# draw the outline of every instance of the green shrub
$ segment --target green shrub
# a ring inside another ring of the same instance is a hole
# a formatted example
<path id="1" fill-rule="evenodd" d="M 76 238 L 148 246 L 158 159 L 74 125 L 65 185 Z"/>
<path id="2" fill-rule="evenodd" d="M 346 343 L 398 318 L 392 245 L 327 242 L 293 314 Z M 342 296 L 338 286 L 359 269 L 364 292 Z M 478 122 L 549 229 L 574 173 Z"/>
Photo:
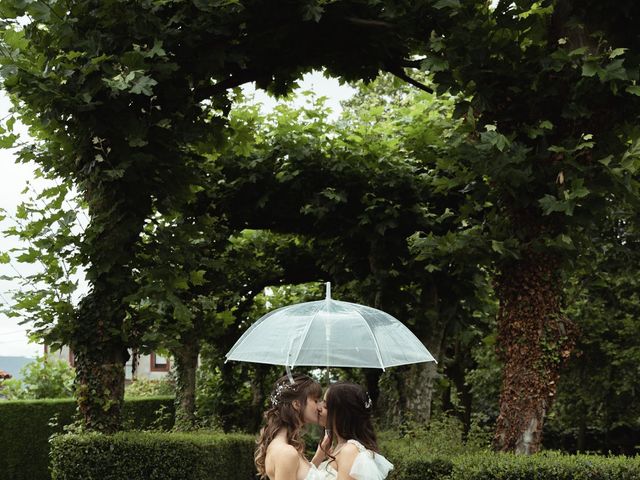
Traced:
<path id="1" fill-rule="evenodd" d="M 421 480 L 442 479 L 448 476 L 453 470 L 452 458 L 464 454 L 484 452 L 489 452 L 489 441 L 479 432 L 472 432 L 467 441 L 463 441 L 463 427 L 461 422 L 453 417 L 442 416 L 433 418 L 428 427 L 413 425 L 407 425 L 402 433 L 394 431 L 388 431 L 382 432 L 378 435 L 381 452 L 394 464 L 394 469 L 390 475 L 388 480 Z"/>
<path id="2" fill-rule="evenodd" d="M 75 414 L 76 406 L 73 399 L 51 399 L 47 400 L 0 401 L 0 480 L 49 480 L 48 468 L 49 438 L 52 434 L 62 432 L 64 426 L 71 424 Z M 173 421 L 173 398 L 161 397 L 163 398 L 126 399 L 123 413 L 125 425 L 130 428 L 148 429 L 153 428 L 171 428 Z M 156 412 L 160 410 L 166 413 L 160 416 Z"/>
<path id="3" fill-rule="evenodd" d="M 71 399 L 58 399 L 54 400 L 40 400 L 6 401 L 0 402 L 0 480 L 45 480 L 49 478 L 47 469 L 49 448 L 48 439 L 54 433 L 62 430 L 62 426 L 70 424 L 73 420 L 76 408 L 75 402 Z"/>
<path id="4" fill-rule="evenodd" d="M 48 399 L 69 398 L 73 397 L 73 384 L 75 376 L 75 370 L 66 362 L 50 356 L 38 357 L 24 366 L 20 371 L 22 379 L 10 379 L 3 386 L 3 395 L 9 400 Z"/>
<path id="5" fill-rule="evenodd" d="M 546 452 L 530 456 L 507 454 L 483 454 L 462 456 L 454 459 L 451 480 L 590 480 L 640 480 L 640 457 L 609 457 L 590 455 L 565 455 L 555 452 Z"/>
<path id="6" fill-rule="evenodd" d="M 491 453 L 484 442 L 462 442 L 461 437 L 457 437 L 455 428 L 445 422 L 429 430 L 417 429 L 402 436 L 393 432 L 384 432 L 380 434 L 380 447 L 383 454 L 393 463 L 395 467 L 388 480 L 640 480 L 640 457 L 607 457 L 591 455 L 565 455 L 555 452 L 547 452 L 531 456 Z"/>
<path id="7" fill-rule="evenodd" d="M 379 435 L 379 446 L 383 455 L 394 464 L 394 470 L 390 473 L 389 480 L 434 480 L 444 478 L 451 473 L 453 467 L 452 463 L 442 451 L 443 445 L 439 446 L 440 449 L 433 449 L 431 440 L 424 432 L 400 437 L 396 432 L 384 432 Z M 453 447 L 450 441 L 443 447 L 448 450 Z M 453 450 L 457 451 L 457 444 L 455 444 Z"/>
<path id="8" fill-rule="evenodd" d="M 167 396 L 172 396 L 175 392 L 175 382 L 171 376 L 167 376 L 157 380 L 143 379 L 137 379 L 133 381 L 125 387 L 125 398 L 129 398 Z"/>
<path id="9" fill-rule="evenodd" d="M 253 462 L 255 439 L 251 436 L 236 434 L 206 433 L 202 432 L 185 434 L 169 433 L 126 432 L 113 435 L 89 434 L 59 436 L 52 441 L 51 460 L 52 480 L 98 479 L 108 480 L 255 480 L 255 468 Z"/>
<path id="10" fill-rule="evenodd" d="M 173 426 L 175 409 L 173 397 L 163 396 L 157 396 L 155 397 L 125 398 L 123 413 L 123 425 L 125 429 L 134 430 L 170 430 Z"/>

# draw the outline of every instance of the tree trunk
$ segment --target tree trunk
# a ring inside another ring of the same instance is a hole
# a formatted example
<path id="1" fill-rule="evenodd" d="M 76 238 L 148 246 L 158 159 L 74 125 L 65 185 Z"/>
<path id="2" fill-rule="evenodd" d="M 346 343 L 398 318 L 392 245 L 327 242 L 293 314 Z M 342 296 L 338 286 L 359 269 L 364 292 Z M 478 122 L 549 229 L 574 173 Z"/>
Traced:
<path id="1" fill-rule="evenodd" d="M 190 335 L 185 338 L 184 344 L 173 352 L 176 369 L 175 423 L 174 429 L 180 431 L 188 431 L 194 429 L 196 425 L 196 378 L 200 346 L 196 335 Z"/>
<path id="2" fill-rule="evenodd" d="M 392 369 L 383 374 L 380 381 L 380 420 L 382 425 L 391 428 L 397 428 L 408 422 L 414 422 L 425 425 L 429 422 L 431 414 L 432 400 L 435 389 L 435 381 L 438 376 L 438 365 L 433 362 L 428 362 Z M 434 281 L 425 282 L 421 299 L 421 310 L 424 317 L 417 320 L 413 331 L 425 345 L 436 360 L 440 362 L 446 338 L 447 319 L 440 313 L 438 288 Z"/>
<path id="3" fill-rule="evenodd" d="M 418 424 L 427 425 L 430 419 L 435 380 L 438 375 L 437 365 L 433 362 L 414 364 L 410 366 L 404 379 L 405 385 L 405 409 L 407 417 Z M 438 359 L 439 354 L 430 348 L 430 352 Z"/>
<path id="4" fill-rule="evenodd" d="M 427 362 L 394 368 L 383 373 L 380 379 L 380 404 L 378 409 L 380 413 L 380 423 L 387 428 L 398 428 L 410 421 L 424 425 L 429 423 L 431 414 L 432 400 L 435 389 L 435 381 L 438 376 L 438 365 L 433 362 Z M 433 332 L 438 342 L 424 342 L 436 360 L 440 361 L 441 351 L 441 343 L 444 339 L 444 329 L 439 332 Z"/>
<path id="5" fill-rule="evenodd" d="M 120 429 L 124 394 L 125 376 L 124 366 L 127 360 L 128 354 L 124 346 L 113 345 L 103 350 L 89 350 L 85 352 L 77 352 L 75 360 L 76 368 L 76 388 L 75 392 L 79 411 L 83 420 L 84 427 L 89 430 L 93 430 L 105 433 L 114 433 Z"/>
<path id="6" fill-rule="evenodd" d="M 504 364 L 499 414 L 493 444 L 497 450 L 528 454 L 535 453 L 540 449 L 545 415 L 555 395 L 560 366 L 569 356 L 574 344 L 573 325 L 561 315 L 560 300 L 562 291 L 554 257 L 536 252 L 525 252 L 523 258 L 503 267 L 495 283 L 496 291 L 500 304 L 498 315 L 498 353 Z"/>
<path id="7" fill-rule="evenodd" d="M 77 355 L 76 397 L 85 428 L 110 433 L 120 429 L 125 379 L 124 367 L 130 355 L 122 339 L 130 333 L 125 331 L 124 321 L 127 316 L 128 297 L 138 289 L 133 277 L 136 248 L 144 222 L 151 209 L 151 197 L 142 189 L 133 189 L 125 182 L 105 182 L 98 172 L 92 172 L 90 178 L 84 178 L 85 195 L 91 220 L 84 233 L 82 252 L 88 266 L 86 276 L 91 284 L 91 290 L 79 303 L 71 337 L 71 347 Z M 116 168 L 117 156 L 112 154 L 113 162 L 108 168 Z"/>

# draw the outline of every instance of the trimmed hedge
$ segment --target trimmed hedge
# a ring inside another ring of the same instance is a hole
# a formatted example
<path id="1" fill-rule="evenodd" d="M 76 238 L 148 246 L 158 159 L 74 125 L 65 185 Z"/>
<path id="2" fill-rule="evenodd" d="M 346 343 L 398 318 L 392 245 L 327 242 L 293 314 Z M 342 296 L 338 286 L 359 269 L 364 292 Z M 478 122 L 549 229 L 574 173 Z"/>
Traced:
<path id="1" fill-rule="evenodd" d="M 453 468 L 450 480 L 487 480 L 491 479 L 502 480 L 640 480 L 640 457 L 626 457 L 622 456 L 610 457 L 591 455 L 564 455 L 557 452 L 547 452 L 530 456 L 507 454 L 482 454 L 459 457 L 453 459 Z"/>
<path id="2" fill-rule="evenodd" d="M 45 400 L 0 401 L 0 480 L 49 480 L 48 464 L 49 448 L 49 438 L 52 434 L 62 432 L 64 426 L 71 424 L 75 416 L 76 405 L 73 399 L 49 399 Z M 125 425 L 134 428 L 171 428 L 173 421 L 173 399 L 169 397 L 126 399 L 123 413 Z M 162 408 L 167 414 L 158 419 L 155 412 Z"/>
<path id="3" fill-rule="evenodd" d="M 439 437 L 437 432 L 432 435 L 427 433 L 399 438 L 392 433 L 382 433 L 380 445 L 382 452 L 396 466 L 387 480 L 640 480 L 640 457 L 581 455 L 568 455 L 557 452 L 545 452 L 530 456 L 492 453 L 480 443 L 464 445 L 460 442 L 448 441 Z"/>
<path id="4" fill-rule="evenodd" d="M 144 480 L 248 480 L 256 478 L 253 460 L 255 437 L 246 435 L 213 433 L 194 433 L 186 434 L 130 432 L 109 436 L 94 434 L 60 436 L 54 439 L 51 456 L 52 480 Z M 414 438 L 412 443 L 400 440 L 396 442 L 383 441 L 382 452 L 396 465 L 388 480 L 640 480 L 640 457 L 609 457 L 590 455 L 564 455 L 553 451 L 531 456 L 492 453 L 486 451 L 478 453 L 429 456 L 420 441 Z"/>
<path id="5" fill-rule="evenodd" d="M 592 455 L 566 455 L 556 452 L 546 452 L 530 456 L 507 454 L 486 453 L 456 456 L 449 458 L 428 458 L 396 457 L 392 454 L 387 457 L 395 466 L 388 480 L 640 480 L 640 457 L 608 457 Z"/>
<path id="6" fill-rule="evenodd" d="M 51 459 L 51 470 L 52 480 L 217 480 L 254 480 L 256 475 L 253 460 L 255 437 L 246 435 L 214 433 L 194 433 L 188 434 L 141 432 L 124 432 L 112 435 L 91 434 L 59 436 L 52 440 Z"/>

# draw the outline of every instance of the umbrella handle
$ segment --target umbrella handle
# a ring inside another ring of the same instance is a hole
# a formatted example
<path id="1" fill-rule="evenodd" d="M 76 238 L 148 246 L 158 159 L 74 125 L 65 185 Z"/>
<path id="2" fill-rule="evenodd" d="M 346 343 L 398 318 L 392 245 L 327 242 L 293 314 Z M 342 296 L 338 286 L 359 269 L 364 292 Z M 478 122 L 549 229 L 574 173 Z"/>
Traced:
<path id="1" fill-rule="evenodd" d="M 295 383 L 291 370 L 290 366 L 287 364 L 285 367 L 287 376 L 291 384 L 293 384 Z"/>

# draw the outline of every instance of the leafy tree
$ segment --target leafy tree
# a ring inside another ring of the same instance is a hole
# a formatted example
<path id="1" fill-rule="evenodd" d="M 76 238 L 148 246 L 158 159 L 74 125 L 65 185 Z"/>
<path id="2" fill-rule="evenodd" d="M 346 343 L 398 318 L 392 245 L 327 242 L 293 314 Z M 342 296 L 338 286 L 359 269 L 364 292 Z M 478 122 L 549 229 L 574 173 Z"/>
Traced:
<path id="1" fill-rule="evenodd" d="M 12 302 L 3 312 L 6 316 L 21 318 L 23 323 L 28 323 L 34 336 L 46 339 L 50 348 L 55 349 L 61 348 L 73 327 L 76 313 L 77 293 L 82 277 L 84 264 L 80 254 L 81 237 L 87 220 L 82 208 L 82 201 L 73 190 L 69 182 L 64 182 L 38 169 L 35 178 L 45 182 L 45 187 L 38 191 L 32 191 L 27 199 L 18 205 L 16 212 L 12 217 L 12 225 L 4 230 L 3 234 L 17 242 L 18 246 L 3 255 L 0 261 L 16 263 L 15 274 L 7 278 L 18 285 L 18 289 L 12 292 Z M 35 273 L 22 275 L 20 265 L 30 265 Z M 30 185 L 26 186 L 25 193 L 30 190 Z"/>
<path id="2" fill-rule="evenodd" d="M 455 208 L 464 208 L 465 196 L 457 191 L 464 188 L 466 178 L 449 180 L 439 176 L 438 166 L 444 157 L 459 155 L 458 145 L 463 139 L 451 117 L 452 101 L 415 96 L 404 90 L 394 98 L 402 101 L 394 106 L 385 99 L 377 100 L 380 93 L 398 92 L 402 89 L 388 82 L 374 87 L 350 108 L 337 125 L 329 124 L 321 99 L 310 98 L 309 106 L 298 109 L 281 104 L 272 115 L 262 117 L 254 107 L 236 108 L 230 114 L 230 148 L 216 161 L 221 168 L 223 192 L 213 203 L 224 212 L 231 224 L 291 233 L 312 238 L 317 267 L 324 277 L 337 284 L 339 297 L 377 306 L 406 321 L 437 357 L 441 358 L 452 331 L 472 319 L 479 308 L 475 292 L 487 282 L 476 261 L 462 249 L 448 247 L 446 258 L 437 259 L 421 250 L 415 253 L 407 239 L 423 228 L 439 236 L 456 229 L 459 216 Z M 417 420 L 428 421 L 436 371 L 433 365 L 413 367 L 389 384 L 386 393 L 395 395 L 390 406 L 381 410 L 392 414 L 394 424 L 410 410 Z M 369 371 L 368 384 L 375 397 L 379 375 Z M 399 383 L 408 386 L 393 393 Z"/>
<path id="3" fill-rule="evenodd" d="M 563 312 L 563 284 L 573 274 L 572 260 L 589 245 L 611 203 L 638 202 L 638 146 L 636 122 L 638 109 L 638 39 L 628 34 L 638 9 L 634 2 L 622 2 L 604 11 L 601 3 L 558 0 L 537 2 L 498 2 L 494 7 L 487 2 L 460 1 L 441 4 L 425 53 L 423 67 L 431 73 L 439 91 L 451 89 L 462 93 L 455 106 L 471 130 L 469 139 L 477 151 L 465 164 L 480 181 L 472 193 L 487 206 L 480 227 L 484 236 L 492 241 L 495 291 L 500 302 L 498 317 L 498 349 L 504 365 L 500 409 L 495 440 L 498 449 L 532 453 L 539 448 L 544 418 L 555 396 L 560 367 L 568 358 L 578 337 L 574 323 Z"/>
<path id="4" fill-rule="evenodd" d="M 580 260 L 579 273 L 569 284 L 568 294 L 575 299 L 566 313 L 576 320 L 581 334 L 576 346 L 577 354 L 569 364 L 568 370 L 559 383 L 557 401 L 551 413 L 550 428 L 559 440 L 570 441 L 562 447 L 574 450 L 597 450 L 633 454 L 635 445 L 633 438 L 640 431 L 638 401 L 639 382 L 637 374 L 638 356 L 640 350 L 638 316 L 640 304 L 636 271 L 638 263 L 638 238 L 636 214 L 619 210 L 611 212 L 611 219 L 603 224 L 602 233 L 593 251 Z"/>
<path id="5" fill-rule="evenodd" d="M 347 1 L 326 3 L 288 2 L 275 10 L 269 2 L 253 1 L 224 3 L 144 1 L 128 5 L 124 15 L 120 3 L 86 0 L 69 5 L 53 0 L 35 3 L 3 0 L 1 71 L 5 87 L 15 101 L 20 117 L 42 145 L 23 149 L 19 154 L 22 161 L 35 160 L 45 169 L 73 182 L 86 203 L 90 220 L 82 241 L 82 254 L 92 290 L 80 301 L 71 330 L 65 339 L 77 354 L 78 403 L 86 427 L 110 432 L 118 428 L 124 388 L 123 366 L 128 356 L 125 319 L 133 317 L 125 300 L 137 290 L 132 274 L 136 267 L 136 246 L 146 220 L 152 215 L 155 205 L 181 205 L 192 183 L 188 160 L 203 160 L 201 149 L 192 147 L 204 143 L 215 149 L 225 119 L 207 114 L 212 106 L 228 110 L 227 89 L 252 80 L 276 93 L 286 93 L 302 73 L 322 66 L 345 78 L 373 78 L 381 67 L 397 71 L 409 56 L 409 48 L 387 24 L 388 18 L 407 14 L 406 8 L 390 9 L 376 2 Z M 281 56 L 282 44 L 290 46 L 287 56 Z"/>

